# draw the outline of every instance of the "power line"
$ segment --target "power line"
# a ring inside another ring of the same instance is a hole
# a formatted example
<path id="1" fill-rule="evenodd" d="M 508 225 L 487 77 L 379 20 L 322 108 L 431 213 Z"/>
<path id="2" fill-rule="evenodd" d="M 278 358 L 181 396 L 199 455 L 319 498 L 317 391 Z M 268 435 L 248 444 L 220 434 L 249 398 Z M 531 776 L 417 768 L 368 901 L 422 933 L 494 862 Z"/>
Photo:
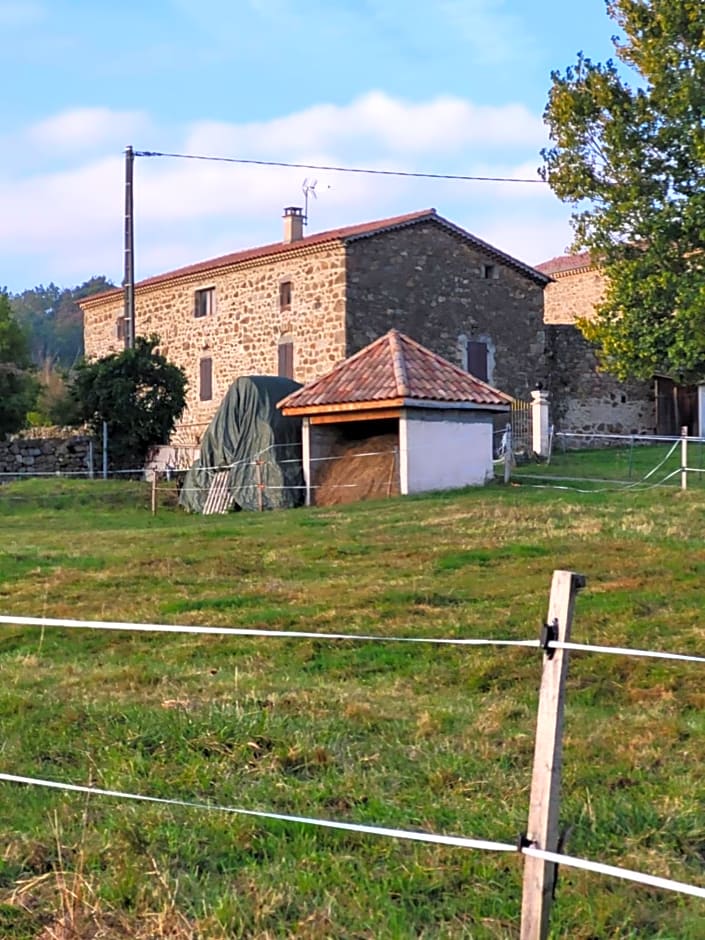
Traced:
<path id="1" fill-rule="evenodd" d="M 512 183 L 547 184 L 543 179 L 480 176 L 377 169 L 296 163 L 203 155 L 148 151 L 134 151 L 135 157 L 161 157 L 259 166 L 291 168 L 348 173 L 385 176 L 463 181 Z"/>

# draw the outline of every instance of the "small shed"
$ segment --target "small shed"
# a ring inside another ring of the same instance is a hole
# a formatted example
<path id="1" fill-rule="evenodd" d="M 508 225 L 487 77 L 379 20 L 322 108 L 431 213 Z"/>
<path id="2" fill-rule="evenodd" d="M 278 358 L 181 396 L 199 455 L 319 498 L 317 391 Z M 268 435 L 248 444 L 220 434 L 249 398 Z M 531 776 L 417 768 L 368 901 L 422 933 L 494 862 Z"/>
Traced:
<path id="1" fill-rule="evenodd" d="M 364 497 L 414 493 L 484 484 L 493 477 L 493 419 L 500 413 L 510 411 L 511 398 L 398 331 L 392 330 L 334 368 L 331 372 L 295 391 L 277 404 L 285 415 L 303 419 L 303 466 L 307 503 L 349 502 Z"/>

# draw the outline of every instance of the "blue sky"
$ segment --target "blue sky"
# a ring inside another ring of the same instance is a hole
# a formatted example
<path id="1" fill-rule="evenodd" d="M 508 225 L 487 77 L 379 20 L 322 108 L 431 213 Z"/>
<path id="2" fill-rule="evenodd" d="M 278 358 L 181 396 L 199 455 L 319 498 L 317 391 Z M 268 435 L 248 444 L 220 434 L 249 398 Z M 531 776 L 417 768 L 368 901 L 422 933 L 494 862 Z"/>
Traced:
<path id="1" fill-rule="evenodd" d="M 0 33 L 3 37 L 4 93 L 0 101 L 0 283 L 15 291 L 51 281 L 68 287 L 98 273 L 122 280 L 123 148 L 222 155 L 240 158 L 491 176 L 535 176 L 546 137 L 541 118 L 553 68 L 563 70 L 581 49 L 598 61 L 610 56 L 613 27 L 600 0 L 221 0 L 126 0 L 112 4 L 83 0 L 0 0 Z M 223 253 L 280 239 L 282 207 L 301 204 L 303 179 L 316 180 L 316 197 L 309 206 L 309 232 L 434 206 L 445 217 L 531 264 L 563 252 L 570 242 L 569 212 L 543 186 L 409 180 L 140 157 L 135 164 L 136 272 L 138 278 Z"/>

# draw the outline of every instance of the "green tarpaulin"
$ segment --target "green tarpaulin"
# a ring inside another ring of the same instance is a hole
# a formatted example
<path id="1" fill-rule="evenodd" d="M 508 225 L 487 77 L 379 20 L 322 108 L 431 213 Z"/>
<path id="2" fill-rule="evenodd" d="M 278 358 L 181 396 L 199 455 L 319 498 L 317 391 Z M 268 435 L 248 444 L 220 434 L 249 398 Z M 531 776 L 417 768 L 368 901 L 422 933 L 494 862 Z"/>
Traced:
<path id="1" fill-rule="evenodd" d="M 192 512 L 217 511 L 240 508 L 246 510 L 289 508 L 304 503 L 301 442 L 301 419 L 283 416 L 276 406 L 277 402 L 302 386 L 291 379 L 271 376 L 248 376 L 237 379 L 230 387 L 202 439 L 199 457 L 186 474 L 179 500 L 181 506 Z"/>

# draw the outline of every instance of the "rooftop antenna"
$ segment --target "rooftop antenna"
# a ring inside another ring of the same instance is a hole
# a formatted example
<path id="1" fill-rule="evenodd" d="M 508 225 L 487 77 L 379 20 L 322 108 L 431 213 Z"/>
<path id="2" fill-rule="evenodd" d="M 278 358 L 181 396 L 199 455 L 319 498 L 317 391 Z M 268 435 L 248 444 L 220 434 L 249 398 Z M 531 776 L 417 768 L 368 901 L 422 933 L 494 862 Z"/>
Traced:
<path id="1" fill-rule="evenodd" d="M 304 225 L 308 226 L 308 207 L 309 195 L 312 195 L 316 200 L 317 196 L 316 192 L 317 180 L 310 180 L 305 178 L 302 185 L 302 191 L 304 195 Z"/>

